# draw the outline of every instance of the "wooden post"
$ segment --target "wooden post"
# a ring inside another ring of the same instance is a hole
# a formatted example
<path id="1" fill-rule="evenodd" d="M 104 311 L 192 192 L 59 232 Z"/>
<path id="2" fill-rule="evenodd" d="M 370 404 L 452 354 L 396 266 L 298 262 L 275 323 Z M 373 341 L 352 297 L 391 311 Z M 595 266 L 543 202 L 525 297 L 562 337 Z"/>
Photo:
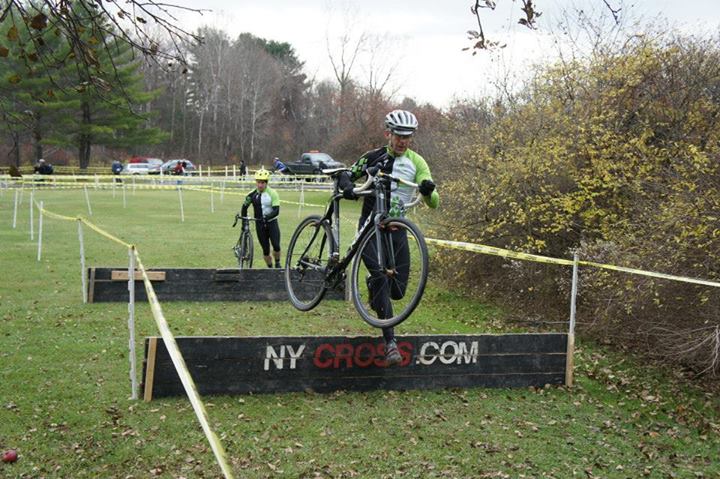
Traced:
<path id="1" fill-rule="evenodd" d="M 136 362 L 135 339 L 135 323 L 134 319 L 135 313 L 135 260 L 134 245 L 128 249 L 129 257 L 128 280 L 129 301 L 128 306 L 129 349 L 131 389 L 131 399 L 138 400 L 138 388 Z"/>
<path id="2" fill-rule="evenodd" d="M 84 241 L 82 225 L 82 221 L 78 220 L 78 230 L 80 250 L 81 279 L 82 294 L 83 302 L 84 304 L 88 302 L 87 291 L 86 277 L 85 266 Z"/>
<path id="3" fill-rule="evenodd" d="M 578 252 L 574 253 L 573 263 L 572 282 L 570 304 L 570 317 L 568 334 L 567 339 L 566 365 L 565 378 L 565 382 L 566 386 L 573 387 L 574 350 L 574 344 L 575 340 L 574 336 L 576 317 L 576 303 L 578 276 Z"/>
<path id="4" fill-rule="evenodd" d="M 38 238 L 38 243 L 37 262 L 41 261 L 42 241 L 43 214 L 43 201 L 40 201 L 39 210 L 40 208 L 39 215 Z"/>
<path id="5" fill-rule="evenodd" d="M 89 215 L 92 216 L 92 211 L 90 202 L 89 198 L 89 194 L 87 188 L 87 186 L 84 186 L 84 190 L 88 212 Z"/>

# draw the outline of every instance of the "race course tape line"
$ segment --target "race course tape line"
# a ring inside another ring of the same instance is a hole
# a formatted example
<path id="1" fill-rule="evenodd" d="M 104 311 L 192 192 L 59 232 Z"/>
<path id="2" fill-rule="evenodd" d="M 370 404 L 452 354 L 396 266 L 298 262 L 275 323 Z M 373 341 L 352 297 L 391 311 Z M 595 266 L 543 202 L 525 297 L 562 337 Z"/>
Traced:
<path id="1" fill-rule="evenodd" d="M 133 252 L 137 261 L 138 267 L 142 274 L 148 300 L 165 345 L 199 421 L 225 477 L 229 479 L 233 477 L 232 471 L 227 464 L 226 453 L 219 439 L 210 426 L 206 409 L 202 401 L 182 355 L 179 350 L 175 338 L 170 329 L 148 276 L 139 256 L 137 249 L 133 247 Z"/>
<path id="2" fill-rule="evenodd" d="M 443 240 L 431 238 L 426 238 L 427 243 L 449 248 L 492 255 L 513 259 L 568 266 L 574 265 L 574 261 L 559 258 L 555 258 L 513 251 L 496 247 L 464 242 Z M 720 282 L 706 280 L 666 274 L 631 268 L 580 260 L 577 265 L 588 266 L 645 276 L 713 287 L 720 287 Z"/>
<path id="3" fill-rule="evenodd" d="M 134 246 L 119 239 L 81 217 L 70 217 L 51 212 L 37 205 L 41 212 L 49 217 L 71 221 L 80 221 L 103 236 L 122 245 L 130 248 L 137 262 L 138 268 L 142 274 L 147 296 L 157 325 L 169 354 L 207 439 L 222 470 L 225 477 L 229 479 L 233 478 L 232 471 L 227 463 L 225 451 L 219 439 L 210 426 L 206 409 L 201 399 L 173 335 L 168 324 L 138 252 Z"/>

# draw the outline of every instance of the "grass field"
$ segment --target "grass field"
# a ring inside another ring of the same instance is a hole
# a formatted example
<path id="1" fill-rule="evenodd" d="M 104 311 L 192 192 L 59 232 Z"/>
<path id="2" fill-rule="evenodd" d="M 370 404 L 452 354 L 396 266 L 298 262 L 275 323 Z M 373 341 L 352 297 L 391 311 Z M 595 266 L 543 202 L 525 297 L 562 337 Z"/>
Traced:
<path id="1" fill-rule="evenodd" d="M 576 387 L 508 390 L 485 389 L 395 392 L 261 395 L 205 398 L 212 427 L 221 437 L 236 477 L 394 477 L 555 478 L 720 477 L 719 399 L 681 382 L 672 371 L 663 371 L 582 342 L 576 356 Z M 12 228 L 13 191 L 1 191 L 0 208 L 0 450 L 18 449 L 19 461 L 0 465 L 0 477 L 71 478 L 220 477 L 220 471 L 186 398 L 146 402 L 129 400 L 127 304 L 82 304 L 77 224 L 45 218 L 42 261 L 36 261 L 37 244 L 29 239 L 28 192 L 23 197 L 16 230 Z M 70 216 L 81 215 L 127 242 L 136 244 L 145 267 L 233 267 L 232 247 L 239 231 L 230 227 L 242 196 L 214 196 L 215 213 L 211 213 L 209 193 L 184 192 L 185 222 L 180 222 L 177 191 L 128 191 L 124 209 L 121 193 L 89 189 L 93 215 L 89 218 L 82 190 L 36 190 L 36 197 L 51 211 Z M 299 313 L 287 303 L 186 303 L 163 303 L 164 312 L 175 335 L 247 335 L 378 334 L 358 318 L 350 304 L 328 301 L 309 313 Z M 467 298 L 431 280 L 418 312 L 398 329 L 398 333 L 503 333 L 502 312 Z M 85 228 L 87 266 L 127 266 L 127 250 Z M 138 340 L 158 333 L 147 304 L 137 307 Z M 283 246 L 287 243 L 299 216 L 296 204 L 281 207 Z M 305 193 L 306 202 L 325 203 L 326 193 Z M 357 218 L 357 204 L 343 210 L 348 218 Z M 297 193 L 280 192 L 282 200 L 297 200 Z M 350 237 L 354 225 L 345 221 L 343 235 Z"/>

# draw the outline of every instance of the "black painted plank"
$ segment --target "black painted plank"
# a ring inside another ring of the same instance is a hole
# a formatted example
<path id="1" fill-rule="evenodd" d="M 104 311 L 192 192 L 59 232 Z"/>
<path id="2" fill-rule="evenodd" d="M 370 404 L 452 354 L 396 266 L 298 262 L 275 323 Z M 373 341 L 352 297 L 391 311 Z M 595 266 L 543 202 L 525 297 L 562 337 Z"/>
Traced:
<path id="1" fill-rule="evenodd" d="M 384 368 L 382 341 L 374 337 L 270 337 L 252 338 L 230 337 L 177 337 L 177 343 L 200 392 L 204 394 L 228 394 L 285 392 L 309 390 L 323 392 L 341 389 L 359 391 L 378 389 L 433 389 L 447 387 L 520 387 L 564 383 L 567 335 L 560 333 L 543 334 L 410 336 L 399 337 L 399 345 L 405 359 L 399 368 Z M 182 387 L 162 340 L 158 340 L 153 389 L 153 397 L 183 395 Z"/>
<path id="2" fill-rule="evenodd" d="M 160 301 L 284 301 L 288 299 L 284 284 L 283 269 L 222 270 L 194 268 L 157 268 L 147 271 L 163 271 L 167 274 L 165 281 L 152 281 L 153 288 Z M 124 268 L 104 268 L 96 267 L 94 281 L 88 283 L 88 288 L 92 288 L 88 295 L 95 302 L 127 302 L 129 298 L 127 281 L 111 281 L 111 271 Z M 147 298 L 143 281 L 135 280 L 135 301 L 146 301 Z M 344 299 L 344 291 L 329 291 L 325 299 L 338 300 Z M 91 268 L 87 268 L 89 277 Z"/>

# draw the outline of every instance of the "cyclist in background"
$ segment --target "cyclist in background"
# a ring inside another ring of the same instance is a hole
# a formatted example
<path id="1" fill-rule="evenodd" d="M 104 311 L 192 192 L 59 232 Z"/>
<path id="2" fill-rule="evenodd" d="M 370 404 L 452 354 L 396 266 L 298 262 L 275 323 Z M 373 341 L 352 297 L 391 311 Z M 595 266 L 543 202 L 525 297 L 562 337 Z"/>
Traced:
<path id="1" fill-rule="evenodd" d="M 283 174 L 287 174 L 287 166 L 282 162 L 280 160 L 277 156 L 273 160 L 273 166 L 272 171 L 278 171 Z"/>
<path id="2" fill-rule="evenodd" d="M 275 268 L 280 268 L 280 232 L 277 219 L 279 214 L 280 202 L 278 194 L 268 186 L 270 172 L 264 169 L 259 169 L 255 174 L 256 188 L 247 195 L 241 210 L 241 216 L 246 217 L 248 208 L 252 203 L 256 220 L 256 232 L 262 249 L 265 262 L 269 268 L 273 268 L 273 256 Z M 270 248 L 271 242 L 273 250 L 271 257 Z"/>
<path id="3" fill-rule="evenodd" d="M 418 184 L 425 203 L 432 208 L 437 208 L 439 204 L 439 196 L 432 180 L 429 168 L 424 158 L 409 148 L 414 133 L 419 125 L 414 113 L 402 110 L 395 110 L 385 115 L 385 137 L 389 144 L 366 153 L 350 167 L 350 172 L 343 173 L 339 180 L 339 185 L 345 199 L 358 199 L 353 190 L 355 181 L 366 175 L 368 168 L 378 169 L 399 178 Z M 377 277 L 369 276 L 366 280 L 371 300 L 370 305 L 380 318 L 392 318 L 392 305 L 389 298 L 401 299 L 405 292 L 399 288 L 390 289 L 386 276 L 378 275 Z M 390 216 L 399 216 L 402 211 L 402 204 L 411 202 L 414 190 L 402 185 L 393 184 L 387 207 Z M 402 358 L 398 350 L 393 327 L 383 328 L 383 336 L 385 343 L 386 365 L 391 366 L 399 364 Z M 409 258 L 397 257 L 403 254 L 407 255 L 407 237 L 393 234 L 397 264 L 409 264 Z M 378 271 L 376 250 L 372 246 L 363 251 L 363 261 L 369 271 Z M 372 196 L 367 196 L 364 200 L 358 226 L 362 226 L 374 209 L 376 199 Z M 406 284 L 409 272 L 407 268 L 398 268 L 399 283 Z"/>

